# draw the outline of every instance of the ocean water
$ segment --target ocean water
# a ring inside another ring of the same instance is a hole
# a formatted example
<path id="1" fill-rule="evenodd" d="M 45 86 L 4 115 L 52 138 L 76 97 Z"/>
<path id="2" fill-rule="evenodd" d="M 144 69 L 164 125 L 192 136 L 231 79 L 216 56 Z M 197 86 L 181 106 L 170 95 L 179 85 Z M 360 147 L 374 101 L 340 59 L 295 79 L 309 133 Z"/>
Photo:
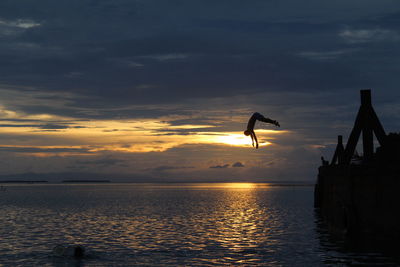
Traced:
<path id="1" fill-rule="evenodd" d="M 0 266 L 213 266 L 217 265 L 260 266 L 271 266 L 374 265 L 396 264 L 395 260 L 378 252 L 355 251 L 331 239 L 319 222 L 313 207 L 313 186 L 273 186 L 269 184 L 76 184 L 10 185 L 0 192 Z M 85 247 L 87 256 L 80 260 L 54 255 L 52 249 L 58 245 L 70 245 L 79 244 Z"/>

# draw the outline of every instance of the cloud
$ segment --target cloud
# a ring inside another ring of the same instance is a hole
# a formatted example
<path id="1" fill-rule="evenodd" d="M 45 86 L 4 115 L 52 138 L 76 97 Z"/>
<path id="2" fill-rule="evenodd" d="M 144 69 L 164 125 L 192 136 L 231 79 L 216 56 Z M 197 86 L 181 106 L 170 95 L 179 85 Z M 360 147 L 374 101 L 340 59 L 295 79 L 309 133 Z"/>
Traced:
<path id="1" fill-rule="evenodd" d="M 11 38 L 15 37 L 22 34 L 26 31 L 32 28 L 35 28 L 41 26 L 41 23 L 35 21 L 30 19 L 19 19 L 7 20 L 0 17 L 0 37 Z"/>
<path id="2" fill-rule="evenodd" d="M 347 54 L 354 52 L 354 50 L 347 49 L 347 50 L 326 51 L 307 51 L 301 52 L 297 54 L 298 56 L 306 58 L 311 60 L 324 61 L 329 61 L 334 60 Z"/>
<path id="3" fill-rule="evenodd" d="M 157 60 L 161 62 L 168 61 L 178 60 L 182 60 L 188 58 L 189 55 L 181 53 L 173 53 L 169 54 L 152 55 L 142 56 L 140 57 L 142 58 L 148 58 Z"/>
<path id="4" fill-rule="evenodd" d="M 21 36 L 4 44 L 0 58 L 4 67 L 0 67 L 3 81 L 10 84 L 34 86 L 43 90 L 70 92 L 91 98 L 90 102 L 73 98 L 71 104 L 80 107 L 86 104 L 88 109 L 95 106 L 112 107 L 133 104 L 181 103 L 191 98 L 228 97 L 256 92 L 292 90 L 294 84 L 297 90 L 305 90 L 314 76 L 319 80 L 318 84 L 336 82 L 329 74 L 334 72 L 349 79 L 353 76 L 339 66 L 331 66 L 328 74 L 316 66 L 295 58 L 292 51 L 308 49 L 312 52 L 316 49 L 327 49 L 328 54 L 303 54 L 320 60 L 334 57 L 332 44 L 338 27 L 335 23 L 304 17 L 304 13 L 319 13 L 297 5 L 289 11 L 265 2 L 258 1 L 257 8 L 237 2 L 226 7 L 226 3 L 213 4 L 213 11 L 193 2 L 169 6 L 156 1 L 165 12 L 152 8 L 153 4 L 140 1 L 117 1 L 112 4 L 112 10 L 104 3 L 75 2 L 71 5 L 46 3 L 41 13 L 28 1 L 12 5 L 5 3 L 0 6 L 5 16 L 16 25 L 26 25 L 18 21 L 21 14 L 31 18 L 31 27 Z M 289 14 L 285 20 L 269 18 L 266 14 L 279 18 L 273 9 Z M 30 44 L 31 48 L 21 47 L 15 52 L 16 44 Z M 321 11 L 329 9 L 314 1 Z M 141 20 L 143 27 L 130 27 Z M 152 84 L 153 88 L 141 88 L 142 84 Z M 92 23 L 86 23 L 88 14 Z M 173 20 L 168 14 L 176 14 Z M 243 14 L 242 9 L 250 10 Z M 341 5 L 334 5 L 337 10 Z M 297 18 L 296 13 L 303 15 Z M 248 42 L 237 42 L 244 39 Z M 311 47 L 305 44 L 316 44 Z"/>
<path id="5" fill-rule="evenodd" d="M 342 38 L 347 42 L 356 44 L 359 43 L 375 42 L 388 41 L 398 41 L 400 40 L 400 36 L 398 32 L 393 30 L 384 29 L 378 28 L 374 28 L 372 29 L 347 29 L 340 32 L 339 35 Z"/>
<path id="6" fill-rule="evenodd" d="M 176 170 L 188 169 L 192 169 L 195 167 L 191 166 L 182 166 L 166 165 L 162 165 L 164 166 L 159 166 L 153 169 L 154 171 L 165 172 L 163 171 Z"/>
<path id="7" fill-rule="evenodd" d="M 35 20 L 26 19 L 8 20 L 4 20 L 0 19 L 0 26 L 5 26 L 14 27 L 18 28 L 27 29 L 40 26 L 42 24 L 34 21 Z"/>
<path id="8" fill-rule="evenodd" d="M 10 128 L 11 127 L 18 127 L 16 128 L 20 127 L 27 128 L 38 127 L 38 125 L 32 124 L 0 124 L 0 127 Z"/>
<path id="9" fill-rule="evenodd" d="M 229 164 L 225 164 L 223 165 L 217 165 L 211 166 L 208 168 L 217 169 L 224 169 L 229 167 L 231 165 Z"/>
<path id="10" fill-rule="evenodd" d="M 69 126 L 64 124 L 53 124 L 49 123 L 47 124 L 38 126 L 42 129 L 49 130 L 54 130 L 65 129 L 69 128 Z"/>
<path id="11" fill-rule="evenodd" d="M 89 149 L 85 148 L 81 148 L 61 147 L 55 147 L 57 148 L 49 147 L 31 147 L 25 146 L 27 147 L 17 146 L 0 146 L 0 152 L 4 152 L 23 153 L 83 153 L 87 154 L 88 153 L 92 153 Z"/>
<path id="12" fill-rule="evenodd" d="M 229 166 L 236 167 L 244 167 L 244 165 L 240 162 L 235 162 L 235 163 L 231 165 L 232 164 L 216 165 L 211 166 L 208 168 L 215 169 L 225 169 L 231 167 Z"/>
<path id="13" fill-rule="evenodd" d="M 76 164 L 83 165 L 96 165 L 105 166 L 124 165 L 126 162 L 126 160 L 122 159 L 113 158 L 107 157 L 109 158 L 103 158 L 95 160 L 78 160 L 77 159 Z"/>
<path id="14" fill-rule="evenodd" d="M 234 162 L 236 163 L 232 164 L 232 167 L 245 167 L 245 165 L 240 162 Z"/>

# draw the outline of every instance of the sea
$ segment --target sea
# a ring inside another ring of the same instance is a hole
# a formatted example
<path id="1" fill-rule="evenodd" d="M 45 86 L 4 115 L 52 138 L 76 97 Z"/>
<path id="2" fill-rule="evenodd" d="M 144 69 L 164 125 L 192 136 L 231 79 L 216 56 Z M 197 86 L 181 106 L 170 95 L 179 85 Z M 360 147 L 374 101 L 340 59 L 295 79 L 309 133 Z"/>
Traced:
<path id="1" fill-rule="evenodd" d="M 294 184 L 213 183 L 203 184 L 157 184 L 113 183 L 91 184 L 5 184 L 0 191 L 0 266 L 275 266 L 346 266 L 363 265 L 367 266 L 398 265 L 398 260 L 378 250 L 371 251 L 355 249 L 330 236 L 313 207 L 313 186 Z M 85 249 L 85 257 L 77 259 L 69 255 L 60 255 L 53 252 L 56 246 L 65 247 L 79 245 Z"/>

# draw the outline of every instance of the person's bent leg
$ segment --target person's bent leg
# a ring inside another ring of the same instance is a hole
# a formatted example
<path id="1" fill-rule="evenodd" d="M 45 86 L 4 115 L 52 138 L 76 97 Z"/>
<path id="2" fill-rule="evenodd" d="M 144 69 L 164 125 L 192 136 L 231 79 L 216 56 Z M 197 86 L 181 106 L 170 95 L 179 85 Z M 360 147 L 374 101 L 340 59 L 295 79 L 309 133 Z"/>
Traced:
<path id="1" fill-rule="evenodd" d="M 274 120 L 267 118 L 266 118 L 262 115 L 260 113 L 260 115 L 257 119 L 260 121 L 268 123 L 270 123 L 274 124 L 275 122 Z"/>

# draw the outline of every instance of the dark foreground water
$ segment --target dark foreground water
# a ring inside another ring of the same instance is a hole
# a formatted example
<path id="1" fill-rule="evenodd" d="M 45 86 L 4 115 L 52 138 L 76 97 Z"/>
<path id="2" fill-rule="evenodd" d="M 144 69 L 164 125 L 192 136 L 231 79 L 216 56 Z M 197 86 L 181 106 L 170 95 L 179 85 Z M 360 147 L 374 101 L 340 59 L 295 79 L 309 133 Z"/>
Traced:
<path id="1" fill-rule="evenodd" d="M 324 229 L 320 227 L 313 208 L 313 188 L 309 186 L 273 186 L 266 184 L 174 184 L 170 185 L 148 184 L 97 184 L 75 185 L 60 184 L 62 185 L 6 185 L 6 190 L 0 190 L 0 266 L 155 266 L 232 265 L 289 266 L 356 265 L 360 264 L 371 265 L 395 264 L 394 260 L 375 252 L 355 251 L 330 240 Z M 82 244 L 87 250 L 88 255 L 81 260 L 56 256 L 52 252 L 53 247 L 60 245 Z"/>

